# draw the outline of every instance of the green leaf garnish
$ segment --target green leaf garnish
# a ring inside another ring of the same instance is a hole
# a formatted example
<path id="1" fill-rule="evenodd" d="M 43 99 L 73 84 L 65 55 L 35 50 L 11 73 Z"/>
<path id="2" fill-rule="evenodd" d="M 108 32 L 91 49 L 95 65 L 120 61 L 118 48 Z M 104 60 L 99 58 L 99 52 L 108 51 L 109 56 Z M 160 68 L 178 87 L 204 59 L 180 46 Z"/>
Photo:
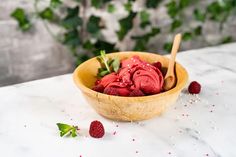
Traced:
<path id="1" fill-rule="evenodd" d="M 78 127 L 77 126 L 73 126 L 66 124 L 61 123 L 57 123 L 58 128 L 60 131 L 60 136 L 63 137 L 65 135 L 71 135 L 72 137 L 76 137 L 77 135 L 77 131 Z"/>
<path id="2" fill-rule="evenodd" d="M 118 71 L 120 67 L 120 62 L 119 58 L 117 58 L 113 59 L 113 62 L 111 63 L 112 67 L 115 72 L 119 72 Z"/>
<path id="3" fill-rule="evenodd" d="M 98 73 L 97 75 L 98 77 L 102 77 L 108 74 L 113 72 L 117 72 L 119 70 L 120 66 L 120 62 L 119 58 L 117 58 L 111 59 L 107 57 L 105 51 L 103 50 L 100 51 L 100 56 L 99 56 L 96 58 L 100 61 L 101 65 L 101 68 L 98 69 Z"/>
<path id="4" fill-rule="evenodd" d="M 108 59 L 104 50 L 101 50 L 100 52 L 100 56 L 98 56 L 98 58 L 102 64 L 104 64 L 106 69 L 110 74 L 111 72 L 108 62 L 110 60 Z"/>

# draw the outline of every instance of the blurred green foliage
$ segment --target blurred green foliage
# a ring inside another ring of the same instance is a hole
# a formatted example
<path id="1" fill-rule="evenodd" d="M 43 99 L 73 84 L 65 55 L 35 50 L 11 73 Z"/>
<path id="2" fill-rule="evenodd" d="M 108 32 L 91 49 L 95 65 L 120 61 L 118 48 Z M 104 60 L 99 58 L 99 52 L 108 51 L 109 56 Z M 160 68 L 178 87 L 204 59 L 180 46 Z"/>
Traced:
<path id="1" fill-rule="evenodd" d="M 109 39 L 105 39 L 102 34 L 102 30 L 107 28 L 104 21 L 101 16 L 93 15 L 86 17 L 84 12 L 90 3 L 94 9 L 99 9 L 105 10 L 110 14 L 116 14 L 117 9 L 112 0 L 89 0 L 73 0 L 76 5 L 73 7 L 69 6 L 61 0 L 50 0 L 50 3 L 46 7 L 42 9 L 38 7 L 39 0 L 34 0 L 35 11 L 30 13 L 22 8 L 17 8 L 10 14 L 18 23 L 20 29 L 25 32 L 31 29 L 34 25 L 33 21 L 40 19 L 43 21 L 50 34 L 54 36 L 56 40 L 67 46 L 75 57 L 76 59 L 76 64 L 79 64 L 91 57 L 99 54 L 100 50 L 106 50 L 107 53 L 120 50 L 116 47 L 116 43 L 112 43 Z M 183 37 L 183 42 L 187 42 L 196 38 L 201 37 L 204 29 L 204 23 L 209 20 L 219 24 L 219 31 L 222 31 L 224 24 L 230 16 L 230 15 L 235 14 L 236 0 L 215 0 L 211 2 L 204 8 L 200 8 L 197 4 L 202 2 L 199 0 L 195 1 L 187 0 L 145 0 L 144 8 L 134 11 L 133 6 L 136 0 L 127 0 L 123 5 L 124 9 L 127 13 L 127 16 L 118 20 L 119 28 L 116 32 L 117 38 L 119 41 L 123 41 L 127 37 L 134 41 L 134 45 L 133 50 L 142 51 L 148 51 L 148 43 L 155 37 L 161 34 L 162 27 L 159 26 L 151 21 L 151 13 L 153 9 L 157 9 L 160 5 L 166 7 L 166 11 L 170 19 L 169 26 L 166 26 L 171 34 L 175 34 L 182 31 Z M 53 34 L 48 27 L 49 22 L 59 26 L 63 30 L 61 34 Z M 186 19 L 189 20 L 189 13 L 185 13 L 186 8 L 192 8 L 193 12 L 190 20 L 196 21 L 197 25 L 193 26 L 189 26 L 185 23 Z M 166 52 L 170 52 L 172 47 L 172 41 L 166 40 L 163 44 L 163 48 Z M 129 32 L 135 27 L 139 27 L 144 32 L 140 35 L 135 35 Z M 234 39 L 229 35 L 223 37 L 218 43 L 226 43 L 230 42 Z"/>

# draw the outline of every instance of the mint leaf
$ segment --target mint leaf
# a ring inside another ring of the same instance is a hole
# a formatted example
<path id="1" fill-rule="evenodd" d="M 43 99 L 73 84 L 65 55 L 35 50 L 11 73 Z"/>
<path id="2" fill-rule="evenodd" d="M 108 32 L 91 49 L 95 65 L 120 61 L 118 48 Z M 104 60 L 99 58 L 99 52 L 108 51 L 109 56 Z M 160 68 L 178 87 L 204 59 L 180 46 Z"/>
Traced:
<path id="1" fill-rule="evenodd" d="M 105 65 L 105 67 L 108 72 L 108 73 L 112 73 L 111 72 L 108 62 L 109 59 L 107 58 L 105 50 L 101 50 L 100 52 L 100 56 L 97 57 L 101 63 Z"/>
<path id="2" fill-rule="evenodd" d="M 11 14 L 11 18 L 12 17 L 16 20 L 17 20 L 19 28 L 23 31 L 25 31 L 29 30 L 32 26 L 32 25 L 27 16 L 24 9 L 20 8 L 16 8 Z"/>
<path id="3" fill-rule="evenodd" d="M 117 32 L 116 32 L 118 36 L 118 38 L 120 41 L 123 40 L 123 39 L 128 32 L 132 29 L 133 25 L 133 20 L 136 16 L 136 13 L 132 12 L 130 12 L 130 14 L 126 17 L 120 20 L 119 19 L 120 30 Z"/>
<path id="4" fill-rule="evenodd" d="M 87 31 L 92 34 L 97 34 L 100 30 L 101 26 L 100 28 L 100 24 L 101 18 L 93 15 L 88 19 L 87 27 Z"/>
<path id="5" fill-rule="evenodd" d="M 118 71 L 120 67 L 120 62 L 119 58 L 115 58 L 115 60 L 114 58 L 111 64 L 114 71 L 114 72 L 118 72 Z"/>
<path id="6" fill-rule="evenodd" d="M 51 0 L 50 3 L 50 7 L 55 8 L 56 8 L 62 4 L 63 3 L 59 0 Z"/>
<path id="7" fill-rule="evenodd" d="M 106 55 L 105 51 L 103 50 L 100 51 L 100 56 L 97 56 L 97 58 L 99 61 L 101 65 L 101 68 L 98 69 L 98 73 L 97 75 L 98 77 L 102 77 L 114 71 L 115 72 L 117 72 L 119 70 L 120 66 L 120 62 L 119 58 L 109 59 Z"/>
<path id="8" fill-rule="evenodd" d="M 46 8 L 41 12 L 40 11 L 39 16 L 43 19 L 49 20 L 49 21 L 53 20 L 54 16 L 54 14 L 51 8 L 48 7 Z"/>
<path id="9" fill-rule="evenodd" d="M 77 126 L 73 126 L 66 124 L 61 123 L 57 123 L 58 128 L 60 132 L 60 136 L 62 137 L 66 135 L 71 135 L 72 137 L 76 137 L 77 136 L 77 132 L 76 132 L 78 128 Z"/>
<path id="10" fill-rule="evenodd" d="M 98 75 L 96 76 L 101 77 L 102 77 L 108 74 L 109 74 L 109 70 L 108 72 L 107 70 L 103 68 L 99 68 L 98 71 Z"/>
<path id="11" fill-rule="evenodd" d="M 62 25 L 63 26 L 67 29 L 71 30 L 72 29 L 76 29 L 77 27 L 82 25 L 82 20 L 79 16 L 79 6 L 77 6 L 73 8 L 68 8 L 67 10 L 67 14 L 64 19 L 63 19 L 61 23 Z"/>

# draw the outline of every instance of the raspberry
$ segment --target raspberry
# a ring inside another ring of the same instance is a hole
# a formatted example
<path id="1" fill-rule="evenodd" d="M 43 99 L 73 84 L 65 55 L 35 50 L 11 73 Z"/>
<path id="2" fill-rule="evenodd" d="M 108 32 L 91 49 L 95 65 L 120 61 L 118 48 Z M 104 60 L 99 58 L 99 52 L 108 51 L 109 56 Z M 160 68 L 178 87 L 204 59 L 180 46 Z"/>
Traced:
<path id="1" fill-rule="evenodd" d="M 101 80 L 97 79 L 95 82 L 95 86 L 96 85 L 100 84 Z"/>
<path id="2" fill-rule="evenodd" d="M 114 95 L 118 96 L 119 94 L 116 88 L 110 87 L 106 87 L 104 91 L 104 93 L 110 95 Z"/>
<path id="3" fill-rule="evenodd" d="M 134 89 L 130 94 L 129 96 L 144 96 L 144 94 L 141 90 L 137 89 Z"/>
<path id="4" fill-rule="evenodd" d="M 162 65 L 161 62 L 153 62 L 155 63 L 151 64 L 160 70 L 162 69 Z"/>
<path id="5" fill-rule="evenodd" d="M 100 121 L 94 120 L 96 121 L 91 122 L 89 132 L 90 136 L 96 138 L 100 138 L 104 136 L 105 132 L 103 125 Z"/>
<path id="6" fill-rule="evenodd" d="M 198 82 L 194 81 L 192 82 L 191 82 L 188 88 L 189 93 L 194 94 L 199 94 L 201 90 L 201 86 Z"/>
<path id="7" fill-rule="evenodd" d="M 91 89 L 98 92 L 103 93 L 104 89 L 104 86 L 100 84 L 99 84 L 95 86 Z"/>

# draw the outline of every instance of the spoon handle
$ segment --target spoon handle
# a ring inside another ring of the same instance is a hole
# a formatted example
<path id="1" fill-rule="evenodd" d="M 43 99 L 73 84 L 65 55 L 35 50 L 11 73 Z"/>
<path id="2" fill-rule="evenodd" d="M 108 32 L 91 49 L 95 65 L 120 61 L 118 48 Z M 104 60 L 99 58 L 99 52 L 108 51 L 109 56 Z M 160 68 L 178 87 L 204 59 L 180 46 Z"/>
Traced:
<path id="1" fill-rule="evenodd" d="M 178 51 L 180 45 L 181 39 L 181 35 L 180 33 L 176 35 L 175 36 L 171 52 L 171 57 L 170 62 L 168 66 L 168 70 L 166 75 L 167 77 L 171 75 L 174 75 L 174 67 L 176 55 Z"/>

